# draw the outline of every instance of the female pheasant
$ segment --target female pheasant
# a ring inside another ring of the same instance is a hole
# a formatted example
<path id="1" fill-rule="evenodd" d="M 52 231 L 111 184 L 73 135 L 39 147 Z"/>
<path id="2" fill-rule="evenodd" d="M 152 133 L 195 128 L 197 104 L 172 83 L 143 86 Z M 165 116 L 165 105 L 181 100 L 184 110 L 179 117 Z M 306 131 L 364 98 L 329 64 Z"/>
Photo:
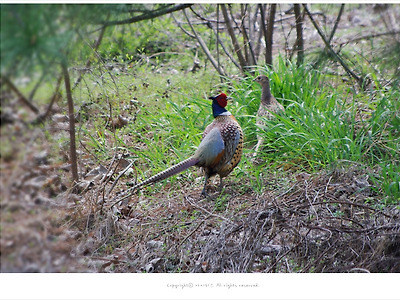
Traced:
<path id="1" fill-rule="evenodd" d="M 222 189 L 222 178 L 230 174 L 233 169 L 237 166 L 241 159 L 243 147 L 243 133 L 239 124 L 231 113 L 225 109 L 228 98 L 224 92 L 214 97 L 208 98 L 212 100 L 212 108 L 214 119 L 212 123 L 208 125 L 204 131 L 202 140 L 193 156 L 165 170 L 134 186 L 127 191 L 128 194 L 142 186 L 149 185 L 177 174 L 193 166 L 199 167 L 203 169 L 205 174 L 205 183 L 202 191 L 202 195 L 207 195 L 206 190 L 208 179 L 217 174 L 220 176 L 220 189 Z"/>
<path id="2" fill-rule="evenodd" d="M 257 114 L 257 118 L 256 125 L 265 125 L 262 118 L 273 119 L 274 115 L 270 112 L 277 113 L 280 111 L 284 111 L 284 107 L 273 97 L 271 93 L 270 88 L 269 77 L 261 75 L 253 79 L 262 86 L 262 92 L 260 105 Z M 258 133 L 257 137 L 258 141 L 254 151 L 253 158 L 257 156 L 259 149 L 263 142 L 263 138 Z"/>

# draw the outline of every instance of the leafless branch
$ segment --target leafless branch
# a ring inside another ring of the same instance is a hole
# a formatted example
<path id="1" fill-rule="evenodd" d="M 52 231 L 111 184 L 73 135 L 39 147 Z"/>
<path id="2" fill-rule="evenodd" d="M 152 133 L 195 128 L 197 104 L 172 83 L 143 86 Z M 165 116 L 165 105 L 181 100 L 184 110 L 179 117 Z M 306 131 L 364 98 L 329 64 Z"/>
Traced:
<path id="1" fill-rule="evenodd" d="M 72 90 L 74 90 L 80 82 L 86 70 L 90 67 L 91 63 L 91 57 L 89 57 L 85 64 L 84 71 L 81 72 L 79 76 L 75 82 L 73 88 L 72 86 Z M 99 35 L 96 41 L 92 47 L 93 49 L 93 51 L 95 54 L 103 38 L 106 27 L 102 27 Z"/>
<path id="2" fill-rule="evenodd" d="M 334 51 L 323 32 L 315 21 L 308 8 L 306 4 L 302 4 L 307 14 L 318 33 L 325 44 L 327 48 L 331 54 L 342 66 L 348 74 L 356 80 L 361 87 L 362 87 L 363 83 L 363 79 L 361 78 L 352 71 L 338 54 Z"/>
<path id="3" fill-rule="evenodd" d="M 387 32 L 374 34 L 366 35 L 343 42 L 339 44 L 342 47 L 344 45 L 366 39 L 370 39 L 383 36 L 390 35 L 395 35 L 400 34 L 400 31 L 391 31 Z"/>
<path id="4" fill-rule="evenodd" d="M 151 19 L 170 13 L 177 11 L 182 10 L 191 6 L 193 4 L 180 4 L 174 5 L 172 4 L 167 7 L 153 11 L 150 10 L 142 13 L 141 15 L 133 17 L 128 19 L 113 21 L 106 21 L 102 22 L 103 27 L 118 25 L 129 24 L 134 23 L 145 20 Z"/>
<path id="5" fill-rule="evenodd" d="M 33 112 L 37 114 L 39 113 L 39 109 L 28 100 L 19 90 L 11 81 L 8 77 L 3 75 L 2 77 L 1 75 L 1 81 L 4 81 L 10 88 L 19 98 L 20 101 L 30 108 Z"/>
<path id="6" fill-rule="evenodd" d="M 342 14 L 344 9 L 345 4 L 342 4 L 339 11 L 338 15 L 333 28 L 329 38 L 328 41 L 328 43 L 331 43 L 332 40 L 337 28 Z"/>
<path id="7" fill-rule="evenodd" d="M 173 13 L 171 13 L 171 15 L 178 27 L 187 35 L 192 38 L 196 38 L 196 36 L 188 31 L 184 28 L 183 27 L 179 21 L 178 21 Z"/>
<path id="8" fill-rule="evenodd" d="M 247 8 L 248 10 L 247 3 L 245 7 L 242 6 L 245 4 L 241 4 L 242 10 L 241 30 L 242 32 L 244 43 L 245 51 L 247 58 L 247 62 L 251 65 L 256 65 L 256 60 L 254 52 L 252 43 L 246 28 L 245 25 L 245 19 L 247 14 Z M 247 52 L 247 47 L 249 48 Z"/>
<path id="9" fill-rule="evenodd" d="M 207 57 L 210 61 L 214 67 L 218 72 L 221 76 L 227 76 L 225 72 L 212 55 L 204 41 L 201 37 L 202 36 L 198 35 L 190 21 L 190 20 L 187 15 L 185 10 L 183 10 L 183 12 L 188 23 L 191 28 L 193 33 L 198 41 L 200 45 Z"/>
<path id="10" fill-rule="evenodd" d="M 49 115 L 52 108 L 55 102 L 57 101 L 60 96 L 59 90 L 63 76 L 62 74 L 58 79 L 57 82 L 56 86 L 55 91 L 52 97 L 49 105 L 45 113 L 44 114 L 39 116 L 33 123 L 37 123 L 45 121 Z"/>

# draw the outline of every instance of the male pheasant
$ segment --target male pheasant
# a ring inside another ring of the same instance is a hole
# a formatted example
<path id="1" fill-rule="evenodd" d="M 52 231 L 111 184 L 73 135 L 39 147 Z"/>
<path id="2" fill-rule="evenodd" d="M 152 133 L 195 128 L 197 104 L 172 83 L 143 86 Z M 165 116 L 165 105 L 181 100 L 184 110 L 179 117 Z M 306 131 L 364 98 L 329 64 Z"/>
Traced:
<path id="1" fill-rule="evenodd" d="M 273 119 L 274 115 L 270 112 L 277 113 L 280 111 L 284 111 L 284 107 L 273 97 L 271 93 L 270 88 L 269 77 L 261 75 L 253 79 L 262 86 L 262 92 L 260 105 L 257 114 L 257 118 L 256 123 L 258 126 L 265 125 L 262 118 Z M 258 141 L 254 151 L 253 158 L 255 158 L 263 142 L 263 139 L 259 133 L 257 136 Z"/>
<path id="2" fill-rule="evenodd" d="M 222 93 L 214 97 L 208 98 L 212 100 L 212 108 L 214 119 L 212 123 L 206 127 L 201 142 L 193 156 L 161 172 L 134 186 L 127 191 L 128 194 L 142 186 L 149 185 L 177 174 L 193 166 L 201 167 L 204 171 L 205 175 L 205 183 L 202 191 L 202 195 L 207 195 L 206 190 L 208 179 L 212 176 L 218 174 L 220 177 L 220 189 L 222 189 L 222 178 L 230 174 L 233 169 L 237 166 L 240 161 L 242 156 L 243 140 L 243 133 L 239 124 L 231 113 L 225 109 L 227 102 L 227 98 L 226 94 Z"/>

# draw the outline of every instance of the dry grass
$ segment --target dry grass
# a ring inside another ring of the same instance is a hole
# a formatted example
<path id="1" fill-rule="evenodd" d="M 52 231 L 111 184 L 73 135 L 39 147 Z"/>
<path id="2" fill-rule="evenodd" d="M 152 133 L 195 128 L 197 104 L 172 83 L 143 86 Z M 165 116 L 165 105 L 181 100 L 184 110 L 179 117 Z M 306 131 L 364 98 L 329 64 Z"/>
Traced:
<path id="1" fill-rule="evenodd" d="M 90 203 L 81 214 L 89 217 L 81 222 L 82 230 L 88 233 L 90 239 L 83 239 L 77 250 L 77 256 L 86 256 L 94 271 L 107 272 L 395 272 L 400 271 L 400 254 L 399 250 L 400 234 L 399 210 L 389 208 L 381 209 L 368 204 L 368 198 L 374 196 L 361 168 L 343 166 L 328 173 L 315 174 L 311 177 L 306 174 L 297 176 L 290 186 L 284 186 L 280 190 L 268 191 L 259 196 L 251 193 L 237 194 L 229 181 L 225 190 L 221 195 L 216 191 L 207 199 L 200 197 L 201 183 L 190 184 L 183 177 L 180 189 L 164 187 L 158 192 L 141 191 L 132 196 L 128 205 L 111 207 L 112 203 L 103 203 L 97 199 L 105 185 L 98 184 L 86 194 L 85 199 Z M 225 206 L 218 206 L 219 201 L 225 201 Z"/>

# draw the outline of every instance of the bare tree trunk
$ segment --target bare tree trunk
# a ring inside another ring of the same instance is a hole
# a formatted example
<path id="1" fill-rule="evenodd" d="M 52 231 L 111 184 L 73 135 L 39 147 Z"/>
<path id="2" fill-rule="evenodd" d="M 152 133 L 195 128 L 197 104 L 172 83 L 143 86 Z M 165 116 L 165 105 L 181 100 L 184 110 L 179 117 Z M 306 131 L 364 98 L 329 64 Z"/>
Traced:
<path id="1" fill-rule="evenodd" d="M 261 21 L 260 23 L 262 33 L 263 31 L 264 39 L 265 43 L 267 43 L 267 36 L 266 19 L 266 4 L 259 4 L 259 8 L 261 17 Z M 267 61 L 267 52 L 265 52 L 265 61 Z M 266 46 L 267 48 L 267 45 Z"/>
<path id="2" fill-rule="evenodd" d="M 75 121 L 73 101 L 72 97 L 71 88 L 70 78 L 67 66 L 65 62 L 63 62 L 62 67 L 65 85 L 67 101 L 68 105 L 69 121 L 70 143 L 70 154 L 71 166 L 72 176 L 73 182 L 77 182 L 79 178 L 78 176 L 77 161 L 76 149 L 75 130 Z"/>
<path id="3" fill-rule="evenodd" d="M 296 28 L 297 38 L 296 42 L 297 54 L 297 66 L 300 66 L 304 61 L 304 51 L 303 30 L 303 21 L 300 9 L 300 4 L 294 4 L 294 10 L 296 22 Z"/>
<path id="4" fill-rule="evenodd" d="M 254 32 L 254 36 L 257 35 L 257 38 L 254 37 L 257 41 L 255 48 L 255 57 L 257 62 L 259 59 L 261 47 L 261 43 L 263 35 L 262 22 L 262 16 L 260 13 L 260 24 L 257 32 L 256 27 L 256 25 L 258 17 L 258 13 L 259 9 L 263 9 L 263 5 L 261 4 L 259 4 L 256 8 L 254 15 L 252 25 L 253 23 L 254 29 L 253 27 Z"/>
<path id="5" fill-rule="evenodd" d="M 273 34 L 274 25 L 276 9 L 276 4 L 271 4 L 270 7 L 269 17 L 268 20 L 266 36 L 266 64 L 272 67 L 272 54 Z"/>
<path id="6" fill-rule="evenodd" d="M 246 69 L 247 65 L 246 61 L 243 55 L 237 39 L 229 17 L 226 8 L 224 4 L 220 4 L 221 9 L 224 17 L 228 32 L 231 38 L 232 42 L 235 52 L 238 57 L 242 70 L 243 71 Z"/>

